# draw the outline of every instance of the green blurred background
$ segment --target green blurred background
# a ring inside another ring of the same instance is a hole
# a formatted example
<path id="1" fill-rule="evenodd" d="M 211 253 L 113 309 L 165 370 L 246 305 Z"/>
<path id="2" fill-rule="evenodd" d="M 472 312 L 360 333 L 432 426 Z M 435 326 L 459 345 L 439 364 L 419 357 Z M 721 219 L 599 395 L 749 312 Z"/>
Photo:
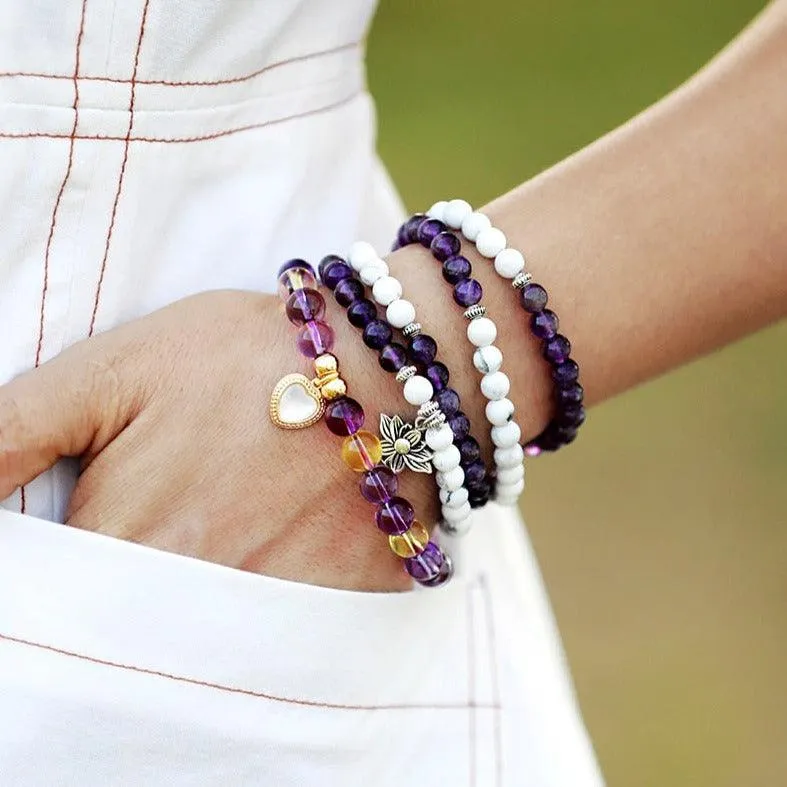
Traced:
<path id="1" fill-rule="evenodd" d="M 594 410 L 581 438 L 570 450 L 531 464 L 525 512 L 559 620 L 586 720 L 610 785 L 730 786 L 787 784 L 787 391 L 787 325 L 778 326 Z M 383 0 L 369 43 L 370 84 L 379 104 L 381 150 L 410 208 L 427 208 L 435 199 L 460 195 L 479 205 L 597 138 L 677 86 L 732 38 L 764 6 L 762 0 L 489 0 Z"/>

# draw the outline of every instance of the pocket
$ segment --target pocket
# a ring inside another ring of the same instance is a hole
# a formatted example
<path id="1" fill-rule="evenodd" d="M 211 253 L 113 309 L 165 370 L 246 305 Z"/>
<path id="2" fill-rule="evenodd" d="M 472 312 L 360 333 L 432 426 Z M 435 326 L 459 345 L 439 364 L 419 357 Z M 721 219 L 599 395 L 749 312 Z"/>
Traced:
<path id="1" fill-rule="evenodd" d="M 477 636 L 468 624 L 469 586 L 461 576 L 439 590 L 378 594 L 333 590 L 254 575 L 6 512 L 0 512 L 0 697 L 0 776 L 13 784 L 160 784 L 397 785 L 405 775 L 436 784 L 469 784 L 467 752 L 470 723 L 479 703 L 469 692 L 468 654 Z"/>

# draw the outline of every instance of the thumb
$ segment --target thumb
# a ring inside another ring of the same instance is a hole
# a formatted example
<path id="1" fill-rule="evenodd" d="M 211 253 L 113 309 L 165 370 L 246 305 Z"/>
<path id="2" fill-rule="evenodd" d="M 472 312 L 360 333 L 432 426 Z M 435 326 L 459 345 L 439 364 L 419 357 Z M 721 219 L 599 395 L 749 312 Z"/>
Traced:
<path id="1" fill-rule="evenodd" d="M 0 388 L 0 499 L 4 499 L 53 465 L 60 457 L 84 455 L 88 462 L 119 434 L 139 410 L 138 385 L 129 385 L 131 365 L 123 361 L 122 355 L 111 351 L 111 342 L 104 341 L 106 335 L 84 341 L 70 348 L 42 366 L 23 374 Z"/>

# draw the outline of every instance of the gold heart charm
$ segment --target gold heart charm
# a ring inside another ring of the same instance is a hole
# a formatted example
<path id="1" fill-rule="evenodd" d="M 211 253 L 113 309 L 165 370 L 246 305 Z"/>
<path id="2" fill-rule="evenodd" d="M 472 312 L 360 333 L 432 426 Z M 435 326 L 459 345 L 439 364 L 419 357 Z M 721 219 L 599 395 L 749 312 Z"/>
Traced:
<path id="1" fill-rule="evenodd" d="M 316 423 L 322 417 L 325 407 L 325 403 L 318 388 L 305 375 L 295 373 L 286 375 L 276 385 L 271 396 L 269 410 L 270 417 L 274 424 L 280 428 L 290 430 L 306 428 Z"/>

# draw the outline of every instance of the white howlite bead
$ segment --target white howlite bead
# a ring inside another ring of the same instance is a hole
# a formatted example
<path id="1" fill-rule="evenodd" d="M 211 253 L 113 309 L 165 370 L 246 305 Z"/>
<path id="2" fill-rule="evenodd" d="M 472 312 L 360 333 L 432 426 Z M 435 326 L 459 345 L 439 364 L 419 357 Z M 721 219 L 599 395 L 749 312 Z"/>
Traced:
<path id="1" fill-rule="evenodd" d="M 410 323 L 414 322 L 416 313 L 415 308 L 412 303 L 405 299 L 400 298 L 391 302 L 388 306 L 386 312 L 386 316 L 388 321 L 393 327 L 401 329 Z"/>
<path id="2" fill-rule="evenodd" d="M 470 204 L 464 200 L 459 199 L 455 199 L 448 202 L 444 210 L 443 221 L 450 227 L 454 229 L 460 229 L 465 219 L 473 212 Z"/>
<path id="3" fill-rule="evenodd" d="M 380 277 L 374 282 L 372 292 L 375 300 L 379 305 L 387 306 L 394 301 L 401 298 L 403 290 L 401 284 L 398 279 L 389 275 Z"/>
<path id="4" fill-rule="evenodd" d="M 442 532 L 453 537 L 464 537 L 472 528 L 472 521 L 470 517 L 468 517 L 458 522 L 449 522 L 442 520 L 440 524 L 440 528 Z"/>
<path id="5" fill-rule="evenodd" d="M 370 243 L 362 241 L 356 241 L 351 247 L 348 257 L 348 261 L 353 269 L 359 272 L 366 265 L 378 258 L 378 254 Z"/>
<path id="6" fill-rule="evenodd" d="M 513 467 L 502 469 L 498 469 L 496 478 L 498 484 L 507 485 L 513 484 L 524 478 L 524 464 L 520 464 Z"/>
<path id="7" fill-rule="evenodd" d="M 439 493 L 440 500 L 444 508 L 458 508 L 468 501 L 469 497 L 469 490 L 465 487 L 461 487 L 460 489 L 453 491 L 449 491 L 445 489 L 441 489 Z"/>
<path id="8" fill-rule="evenodd" d="M 480 317 L 470 321 L 467 327 L 467 336 L 470 342 L 477 347 L 483 347 L 491 345 L 495 341 L 497 334 L 497 329 L 495 324 L 489 317 Z"/>
<path id="9" fill-rule="evenodd" d="M 500 370 L 486 375 L 481 379 L 480 386 L 482 393 L 487 399 L 494 400 L 499 400 L 504 398 L 508 395 L 510 388 L 510 382 L 508 376 Z"/>
<path id="10" fill-rule="evenodd" d="M 454 468 L 451 470 L 441 474 L 441 487 L 446 490 L 451 491 L 455 491 L 459 489 L 463 486 L 465 478 L 464 470 L 460 466 Z"/>
<path id="11" fill-rule="evenodd" d="M 469 518 L 471 512 L 471 508 L 469 502 L 465 502 L 463 505 L 457 508 L 442 508 L 442 515 L 446 522 L 450 524 L 457 524 Z"/>
<path id="12" fill-rule="evenodd" d="M 507 448 L 497 448 L 494 452 L 494 462 L 499 469 L 504 469 L 523 464 L 524 458 L 524 451 L 521 446 L 517 444 L 516 446 L 511 446 Z"/>
<path id="13" fill-rule="evenodd" d="M 488 402 L 485 411 L 487 419 L 493 426 L 502 426 L 509 422 L 513 417 L 515 408 L 513 402 L 507 398 L 493 400 Z"/>
<path id="14" fill-rule="evenodd" d="M 507 244 L 506 237 L 502 231 L 494 227 L 490 227 L 481 231 L 478 235 L 475 241 L 478 252 L 483 256 L 491 259 L 496 257 L 499 253 L 505 249 Z"/>
<path id="15" fill-rule="evenodd" d="M 439 427 L 427 429 L 425 436 L 425 440 L 428 446 L 434 451 L 440 451 L 452 445 L 454 437 L 450 427 L 446 422 Z"/>
<path id="16" fill-rule="evenodd" d="M 420 375 L 415 375 L 406 381 L 403 387 L 403 395 L 407 402 L 415 406 L 419 406 L 431 400 L 434 393 L 432 384 L 427 378 Z"/>
<path id="17" fill-rule="evenodd" d="M 491 222 L 485 214 L 478 212 L 473 212 L 466 217 L 463 221 L 461 227 L 462 234 L 471 242 L 475 242 L 480 232 L 491 227 Z"/>
<path id="18" fill-rule="evenodd" d="M 448 204 L 448 201 L 439 201 L 434 203 L 431 207 L 427 212 L 427 216 L 431 218 L 437 219 L 441 221 L 444 221 L 445 210 Z"/>
<path id="19" fill-rule="evenodd" d="M 359 272 L 359 277 L 366 286 L 373 286 L 380 278 L 388 277 L 389 273 L 389 269 L 387 263 L 380 259 L 375 259 L 363 267 Z"/>
<path id="20" fill-rule="evenodd" d="M 434 453 L 432 460 L 433 467 L 438 471 L 445 473 L 459 466 L 461 460 L 461 456 L 458 448 L 453 444 Z"/>
<path id="21" fill-rule="evenodd" d="M 503 501 L 510 500 L 515 501 L 523 491 L 525 484 L 524 479 L 521 479 L 511 484 L 498 484 L 495 495 L 495 500 L 502 503 Z"/>
<path id="22" fill-rule="evenodd" d="M 494 345 L 488 345 L 477 349 L 474 353 L 473 358 L 473 364 L 478 371 L 484 374 L 495 372 L 499 370 L 503 361 L 503 356 L 501 351 Z"/>
<path id="23" fill-rule="evenodd" d="M 497 273 L 501 276 L 508 279 L 513 279 L 525 268 L 525 260 L 523 256 L 519 251 L 509 248 L 505 248 L 495 257 L 494 266 Z"/>
<path id="24" fill-rule="evenodd" d="M 517 444 L 521 438 L 521 431 L 519 426 L 515 421 L 511 421 L 502 426 L 494 426 L 490 431 L 492 441 L 496 447 L 508 447 Z"/>

